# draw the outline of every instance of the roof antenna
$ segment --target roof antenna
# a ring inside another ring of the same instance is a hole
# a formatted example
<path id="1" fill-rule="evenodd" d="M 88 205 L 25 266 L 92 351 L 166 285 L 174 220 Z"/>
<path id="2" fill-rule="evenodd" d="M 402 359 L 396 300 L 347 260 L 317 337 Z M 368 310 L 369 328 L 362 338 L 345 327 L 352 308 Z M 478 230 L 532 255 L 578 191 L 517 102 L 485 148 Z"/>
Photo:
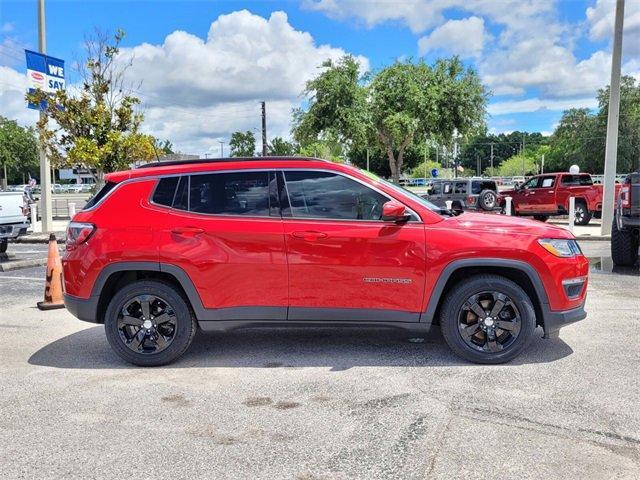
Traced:
<path id="1" fill-rule="evenodd" d="M 155 140 L 152 144 L 155 154 L 156 158 L 158 163 L 161 163 L 160 162 L 157 150 L 155 144 Z"/>

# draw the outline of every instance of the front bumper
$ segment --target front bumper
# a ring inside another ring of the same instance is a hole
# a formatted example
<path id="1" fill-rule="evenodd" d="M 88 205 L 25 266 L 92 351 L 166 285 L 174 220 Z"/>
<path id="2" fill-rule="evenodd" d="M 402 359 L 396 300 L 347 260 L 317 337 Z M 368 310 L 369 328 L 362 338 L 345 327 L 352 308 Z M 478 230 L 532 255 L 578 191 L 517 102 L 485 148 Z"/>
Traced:
<path id="1" fill-rule="evenodd" d="M 567 325 L 577 322 L 586 318 L 587 313 L 584 309 L 584 301 L 580 306 L 573 309 L 562 311 L 555 311 L 547 310 L 544 314 L 544 334 L 543 338 L 557 338 L 561 328 Z"/>
<path id="2" fill-rule="evenodd" d="M 100 323 L 100 322 L 97 316 L 98 297 L 90 297 L 86 299 L 77 297 L 64 293 L 63 295 L 65 308 L 74 316 L 81 320 L 93 323 Z"/>

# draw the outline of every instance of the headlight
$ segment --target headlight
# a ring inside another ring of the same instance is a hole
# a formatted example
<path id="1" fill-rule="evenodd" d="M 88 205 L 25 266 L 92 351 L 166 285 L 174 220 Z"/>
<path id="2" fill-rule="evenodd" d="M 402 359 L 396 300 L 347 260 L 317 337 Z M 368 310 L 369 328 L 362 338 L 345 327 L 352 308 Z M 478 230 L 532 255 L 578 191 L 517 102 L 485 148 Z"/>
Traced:
<path id="1" fill-rule="evenodd" d="M 572 239 L 539 239 L 538 242 L 541 246 L 555 256 L 560 257 L 573 257 L 582 253 L 576 241 Z"/>

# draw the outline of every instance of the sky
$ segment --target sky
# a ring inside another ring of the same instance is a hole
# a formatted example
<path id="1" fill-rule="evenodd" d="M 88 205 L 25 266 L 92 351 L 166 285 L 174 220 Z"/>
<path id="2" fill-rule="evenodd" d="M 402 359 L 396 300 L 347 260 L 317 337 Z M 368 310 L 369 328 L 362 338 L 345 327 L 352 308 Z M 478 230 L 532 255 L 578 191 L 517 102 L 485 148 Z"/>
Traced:
<path id="1" fill-rule="evenodd" d="M 121 27 L 126 33 L 120 61 L 133 61 L 128 73 L 145 115 L 144 130 L 161 139 L 169 139 L 181 153 L 220 155 L 220 141 L 227 142 L 233 130 L 252 130 L 260 138 L 260 101 L 267 101 L 267 136 L 290 136 L 291 109 L 305 104 L 301 93 L 307 80 L 318 74 L 321 62 L 350 54 L 357 58 L 363 71 L 374 72 L 397 60 L 422 59 L 430 63 L 439 57 L 459 55 L 466 64 L 476 70 L 491 93 L 487 121 L 490 132 L 532 131 L 551 133 L 565 109 L 576 107 L 596 108 L 596 91 L 609 83 L 615 0 L 388 0 L 184 1 L 172 0 L 138 1 L 46 0 L 47 54 L 64 59 L 69 89 L 79 79 L 72 66 L 83 57 L 83 40 L 96 29 L 113 33 Z M 26 85 L 24 48 L 37 50 L 37 0 L 1 0 L 0 5 L 0 114 L 24 125 L 35 124 L 37 112 L 27 109 L 24 99 Z M 640 79 L 640 0 L 626 0 L 622 72 Z"/>

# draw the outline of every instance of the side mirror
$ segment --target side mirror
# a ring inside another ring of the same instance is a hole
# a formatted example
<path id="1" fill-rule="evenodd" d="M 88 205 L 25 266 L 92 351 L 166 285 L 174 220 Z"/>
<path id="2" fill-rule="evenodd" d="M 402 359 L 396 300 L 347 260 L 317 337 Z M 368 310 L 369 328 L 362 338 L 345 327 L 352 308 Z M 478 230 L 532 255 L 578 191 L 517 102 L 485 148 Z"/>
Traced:
<path id="1" fill-rule="evenodd" d="M 383 204 L 382 213 L 382 220 L 387 221 L 399 223 L 400 222 L 404 222 L 408 220 L 410 216 L 406 211 L 406 207 L 402 204 L 398 202 L 392 200 L 387 202 Z"/>

